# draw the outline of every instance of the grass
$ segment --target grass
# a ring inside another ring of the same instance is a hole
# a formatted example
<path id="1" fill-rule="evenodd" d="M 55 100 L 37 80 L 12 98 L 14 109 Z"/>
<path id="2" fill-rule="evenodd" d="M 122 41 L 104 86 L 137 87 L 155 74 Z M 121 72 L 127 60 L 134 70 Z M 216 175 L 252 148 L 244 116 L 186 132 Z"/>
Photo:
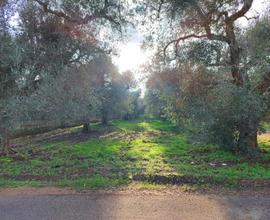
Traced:
<path id="1" fill-rule="evenodd" d="M 131 121 L 114 120 L 110 126 L 110 132 L 104 133 L 105 129 L 98 124 L 93 125 L 96 131 L 102 131 L 98 137 L 90 138 L 84 141 L 74 143 L 66 141 L 51 142 L 44 144 L 33 144 L 19 149 L 17 157 L 0 157 L 0 187 L 14 187 L 28 185 L 37 187 L 42 186 L 52 186 L 69 187 L 81 189 L 105 188 L 127 186 L 134 186 L 138 188 L 149 189 L 164 188 L 167 184 L 178 183 L 187 188 L 191 187 L 186 183 L 199 184 L 210 183 L 226 185 L 235 185 L 242 180 L 259 181 L 270 180 L 270 163 L 264 163 L 252 162 L 243 157 L 234 155 L 213 145 L 191 144 L 183 133 L 179 133 L 173 124 L 150 117 L 146 117 Z M 261 147 L 265 150 L 265 158 L 270 159 L 270 140 L 259 138 Z"/>
<path id="2" fill-rule="evenodd" d="M 265 130 L 269 132 L 270 132 L 270 122 L 264 122 L 262 125 Z"/>

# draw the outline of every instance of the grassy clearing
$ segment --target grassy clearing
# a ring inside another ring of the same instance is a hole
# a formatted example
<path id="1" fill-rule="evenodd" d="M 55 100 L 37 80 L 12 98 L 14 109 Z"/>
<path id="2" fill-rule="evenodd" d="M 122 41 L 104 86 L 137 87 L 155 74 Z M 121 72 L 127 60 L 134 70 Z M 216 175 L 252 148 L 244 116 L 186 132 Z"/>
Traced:
<path id="1" fill-rule="evenodd" d="M 0 157 L 0 187 L 15 187 L 25 185 L 38 186 L 57 186 L 77 188 L 103 188 L 125 186 L 130 185 L 139 188 L 152 189 L 161 188 L 169 184 L 180 184 L 189 189 L 188 183 L 199 185 L 206 183 L 228 185 L 236 185 L 242 180 L 259 181 L 270 180 L 270 163 L 260 163 L 252 162 L 242 157 L 234 155 L 213 145 L 193 144 L 189 143 L 185 135 L 178 132 L 172 124 L 149 117 L 130 122 L 117 120 L 113 121 L 108 132 L 96 123 L 93 129 L 100 132 L 98 136 L 74 143 L 67 141 L 61 141 L 43 144 L 29 145 L 25 147 L 18 148 L 19 154 L 15 157 Z M 270 159 L 270 140 L 259 137 L 261 146 L 265 152 L 265 159 Z"/>

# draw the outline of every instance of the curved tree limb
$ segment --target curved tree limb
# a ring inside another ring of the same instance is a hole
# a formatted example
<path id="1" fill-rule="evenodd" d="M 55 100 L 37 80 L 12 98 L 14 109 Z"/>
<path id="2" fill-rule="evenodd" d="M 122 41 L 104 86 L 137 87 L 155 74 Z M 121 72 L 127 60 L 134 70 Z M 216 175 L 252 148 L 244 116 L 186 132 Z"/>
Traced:
<path id="1" fill-rule="evenodd" d="M 192 38 L 198 38 L 196 39 L 205 38 L 208 36 L 206 35 L 201 35 L 191 34 L 189 35 L 185 35 L 187 36 L 180 37 L 176 39 L 171 41 L 168 43 L 167 44 L 164 48 L 164 55 L 166 55 L 166 51 L 167 49 L 171 44 L 175 44 L 176 48 L 179 44 L 181 40 L 182 41 Z"/>
<path id="2" fill-rule="evenodd" d="M 244 3 L 241 9 L 235 13 L 229 16 L 228 19 L 233 22 L 234 21 L 241 17 L 243 17 L 250 9 L 252 5 L 253 1 L 254 0 L 244 0 Z"/>
<path id="3" fill-rule="evenodd" d="M 211 31 L 206 34 L 201 35 L 193 34 L 188 35 L 180 37 L 176 39 L 171 41 L 168 43 L 167 44 L 164 48 L 164 55 L 166 55 L 166 51 L 168 47 L 172 44 L 176 44 L 175 45 L 177 48 L 178 46 L 181 40 L 182 41 L 192 38 L 196 38 L 199 39 L 206 38 L 210 40 L 216 40 L 226 42 L 230 41 L 224 36 L 222 35 L 216 35 L 211 33 Z"/>

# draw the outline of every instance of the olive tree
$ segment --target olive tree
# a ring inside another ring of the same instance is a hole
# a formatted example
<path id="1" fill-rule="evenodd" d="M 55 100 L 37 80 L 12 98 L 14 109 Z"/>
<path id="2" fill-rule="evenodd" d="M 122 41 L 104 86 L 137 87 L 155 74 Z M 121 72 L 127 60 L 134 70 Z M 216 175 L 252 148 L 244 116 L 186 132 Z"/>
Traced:
<path id="1" fill-rule="evenodd" d="M 236 23 L 240 18 L 253 19 L 246 16 L 252 6 L 253 0 L 244 0 L 240 1 L 232 0 L 228 1 L 216 0 L 212 0 L 202 1 L 198 0 L 182 1 L 167 0 L 163 1 L 149 1 L 152 15 L 161 23 L 162 35 L 158 38 L 163 55 L 170 61 L 171 59 L 180 60 L 183 53 L 183 44 L 197 45 L 196 43 L 205 51 L 209 48 L 210 59 L 204 59 L 203 64 L 207 67 L 209 71 L 214 71 L 223 75 L 219 79 L 217 88 L 210 91 L 214 97 L 212 105 L 217 106 L 215 110 L 202 99 L 204 102 L 194 108 L 201 111 L 205 108 L 213 120 L 205 119 L 203 124 L 209 124 L 215 121 L 212 131 L 212 138 L 216 133 L 214 128 L 220 127 L 220 132 L 225 131 L 222 123 L 227 122 L 228 133 L 230 133 L 230 146 L 232 145 L 241 152 L 252 155 L 256 155 L 258 151 L 257 134 L 259 123 L 266 111 L 265 98 L 266 92 L 270 85 L 267 79 L 268 71 L 262 71 L 261 76 L 257 84 L 262 86 L 253 87 L 252 80 L 254 75 L 258 75 L 258 71 L 254 69 L 251 61 L 253 57 L 245 58 L 245 53 L 248 49 L 241 45 L 241 27 Z M 218 53 L 214 44 L 221 48 L 222 54 Z M 254 39 L 254 47 L 258 46 L 261 42 Z M 222 91 L 228 91 L 227 95 L 222 95 Z M 227 145 L 228 139 L 225 138 L 224 145 Z M 251 66 L 248 70 L 247 61 Z M 213 45 L 212 50 L 208 45 Z M 252 61 L 258 62 L 258 58 Z M 197 66 L 196 62 L 190 62 Z M 202 59 L 209 57 L 205 55 Z M 221 109 L 217 108 L 219 104 Z"/>
<path id="2" fill-rule="evenodd" d="M 97 92 L 95 87 L 90 85 L 93 80 L 88 77 L 88 88 L 75 83 L 77 78 L 71 72 L 77 73 L 76 69 L 91 62 L 108 53 L 106 43 L 100 40 L 102 36 L 100 34 L 104 29 L 121 31 L 121 25 L 124 21 L 122 14 L 122 6 L 119 1 L 81 1 L 77 2 L 71 1 L 43 1 L 39 0 L 25 1 L 15 0 L 11 1 L 1 1 L 0 9 L 1 13 L 1 31 L 0 36 L 1 40 L 0 51 L 1 55 L 0 68 L 1 98 L 0 96 L 1 118 L 0 133 L 2 137 L 5 155 L 9 153 L 9 139 L 18 127 L 22 127 L 25 120 L 34 120 L 42 118 L 46 120 L 50 117 L 58 116 L 57 121 L 74 120 L 80 118 L 89 118 L 89 114 L 99 106 L 100 101 L 96 102 Z M 16 12 L 19 17 L 14 28 L 10 24 L 11 18 Z M 103 71 L 100 78 L 107 74 Z M 89 70 L 89 75 L 96 71 Z"/>

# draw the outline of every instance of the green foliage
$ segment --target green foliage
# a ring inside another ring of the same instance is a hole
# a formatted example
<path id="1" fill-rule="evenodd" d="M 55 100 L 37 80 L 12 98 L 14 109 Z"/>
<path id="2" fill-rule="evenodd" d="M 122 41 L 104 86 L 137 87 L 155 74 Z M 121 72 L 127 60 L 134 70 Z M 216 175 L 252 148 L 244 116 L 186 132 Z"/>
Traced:
<path id="1" fill-rule="evenodd" d="M 47 8 L 54 8 L 61 11 L 60 15 L 49 10 L 45 12 L 42 3 L 35 1 L 26 1 L 18 7 L 13 1 L 0 5 L 0 11 L 1 15 L 0 24 L 1 31 L 0 36 L 1 43 L 0 48 L 0 54 L 1 58 L 0 65 L 0 135 L 7 137 L 16 135 L 31 130 L 36 130 L 40 128 L 49 129 L 73 125 L 85 124 L 92 120 L 102 118 L 105 122 L 112 118 L 120 118 L 129 114 L 128 118 L 134 118 L 140 113 L 139 104 L 139 92 L 133 92 L 136 86 L 131 73 L 121 75 L 117 69 L 112 63 L 111 58 L 107 53 L 108 45 L 117 36 L 116 32 L 112 33 L 110 39 L 106 42 L 99 42 L 99 33 L 104 30 L 109 35 L 110 30 L 119 30 L 124 23 L 124 3 L 113 1 L 109 5 L 103 1 L 79 2 L 66 1 L 59 5 L 54 2 L 45 2 Z M 80 23 L 79 17 L 84 18 L 87 14 L 98 14 L 94 28 L 87 26 L 87 22 Z M 18 17 L 17 24 L 11 27 L 11 19 L 15 12 Z M 74 21 L 70 22 L 73 18 L 75 13 L 78 17 Z"/>
<path id="2" fill-rule="evenodd" d="M 245 132 L 249 132 L 253 129 L 257 130 L 259 121 L 262 120 L 268 108 L 265 98 L 258 93 L 251 90 L 245 86 L 240 88 L 236 85 L 218 75 L 203 68 L 191 68 L 182 66 L 170 71 L 165 71 L 158 73 L 154 73 L 148 81 L 154 80 L 155 84 L 152 83 L 145 98 L 146 103 L 150 106 L 160 103 L 151 111 L 155 113 L 156 110 L 161 109 L 163 116 L 173 122 L 180 127 L 185 128 L 189 133 L 194 142 L 201 141 L 208 143 L 214 143 L 226 149 L 230 149 L 233 152 L 240 152 L 253 156 L 257 154 L 252 147 L 248 147 L 249 143 L 243 142 L 243 136 Z M 160 96 L 153 97 L 153 91 Z M 251 130 L 242 131 L 247 128 Z"/>
<path id="3" fill-rule="evenodd" d="M 263 124 L 263 128 L 267 131 L 269 132 L 270 130 L 270 123 L 268 122 L 264 122 Z"/>
<path id="4" fill-rule="evenodd" d="M 152 89 L 148 89 L 146 92 L 144 99 L 144 102 L 146 106 L 146 113 L 149 113 L 153 115 L 158 118 L 160 118 L 164 117 L 164 109 L 165 101 L 163 100 L 162 99 L 160 91 Z"/>
<path id="5" fill-rule="evenodd" d="M 222 61 L 224 53 L 224 46 L 221 42 L 215 41 L 214 42 L 199 40 L 201 41 L 196 41 L 185 44 L 180 47 L 178 52 L 179 58 L 179 62 L 190 62 L 202 65 L 209 66 L 215 66 L 222 65 Z"/>
<path id="6" fill-rule="evenodd" d="M 175 9 L 179 16 L 171 16 L 169 12 L 163 15 L 172 20 L 171 24 L 179 25 L 185 30 L 193 34 L 182 35 L 173 31 L 160 37 L 161 41 L 167 42 L 172 38 L 171 44 L 166 44 L 166 60 L 162 63 L 158 53 L 156 58 L 159 62 L 152 63 L 154 67 L 148 79 L 145 101 L 148 105 L 147 111 L 157 116 L 165 118 L 188 130 L 194 141 L 203 141 L 207 143 L 214 143 L 233 152 L 241 153 L 256 157 L 260 155 L 256 140 L 257 132 L 261 131 L 260 122 L 269 115 L 270 103 L 269 94 L 270 78 L 268 49 L 269 39 L 269 17 L 265 16 L 241 32 L 234 28 L 236 39 L 230 39 L 231 35 L 226 31 L 229 27 L 224 23 L 209 17 L 208 26 L 212 33 L 218 33 L 218 37 L 205 39 L 197 36 L 204 32 L 205 26 L 200 24 L 205 22 L 198 9 L 202 8 L 210 13 L 219 13 L 220 8 L 216 5 L 226 5 L 227 13 L 234 12 L 241 2 L 233 1 L 215 1 L 211 2 L 200 2 L 197 7 L 182 8 L 182 14 Z M 226 40 L 218 38 L 221 36 L 234 41 L 237 48 L 241 48 L 241 52 L 237 54 Z M 238 80 L 233 71 L 235 66 L 240 77 Z M 239 63 L 230 63 L 239 55 Z M 174 1 L 168 1 L 169 6 L 175 5 Z M 167 11 L 175 11 L 168 6 Z M 195 34 L 198 39 L 192 40 Z"/>
<path id="7" fill-rule="evenodd" d="M 268 56 L 268 52 L 267 48 L 269 48 L 270 46 L 270 38 L 268 34 L 270 30 L 269 20 L 270 20 L 269 16 L 262 16 L 259 21 L 249 27 L 244 35 L 243 45 L 250 60 L 249 66 L 252 66 L 257 68 L 261 73 L 269 71 L 269 66 L 268 66 L 270 61 Z"/>
<path id="8" fill-rule="evenodd" d="M 197 134 L 201 134 L 201 138 L 204 138 L 213 143 L 216 143 L 225 148 L 232 149 L 234 152 L 248 146 L 240 146 L 240 126 L 247 124 L 255 125 L 257 128 L 257 123 L 261 120 L 266 109 L 266 106 L 261 97 L 257 94 L 253 94 L 245 88 L 240 89 L 233 84 L 227 83 L 218 86 L 210 92 L 208 102 L 204 104 L 200 99 L 197 103 L 192 100 L 190 105 L 193 123 L 193 126 L 199 129 Z"/>

